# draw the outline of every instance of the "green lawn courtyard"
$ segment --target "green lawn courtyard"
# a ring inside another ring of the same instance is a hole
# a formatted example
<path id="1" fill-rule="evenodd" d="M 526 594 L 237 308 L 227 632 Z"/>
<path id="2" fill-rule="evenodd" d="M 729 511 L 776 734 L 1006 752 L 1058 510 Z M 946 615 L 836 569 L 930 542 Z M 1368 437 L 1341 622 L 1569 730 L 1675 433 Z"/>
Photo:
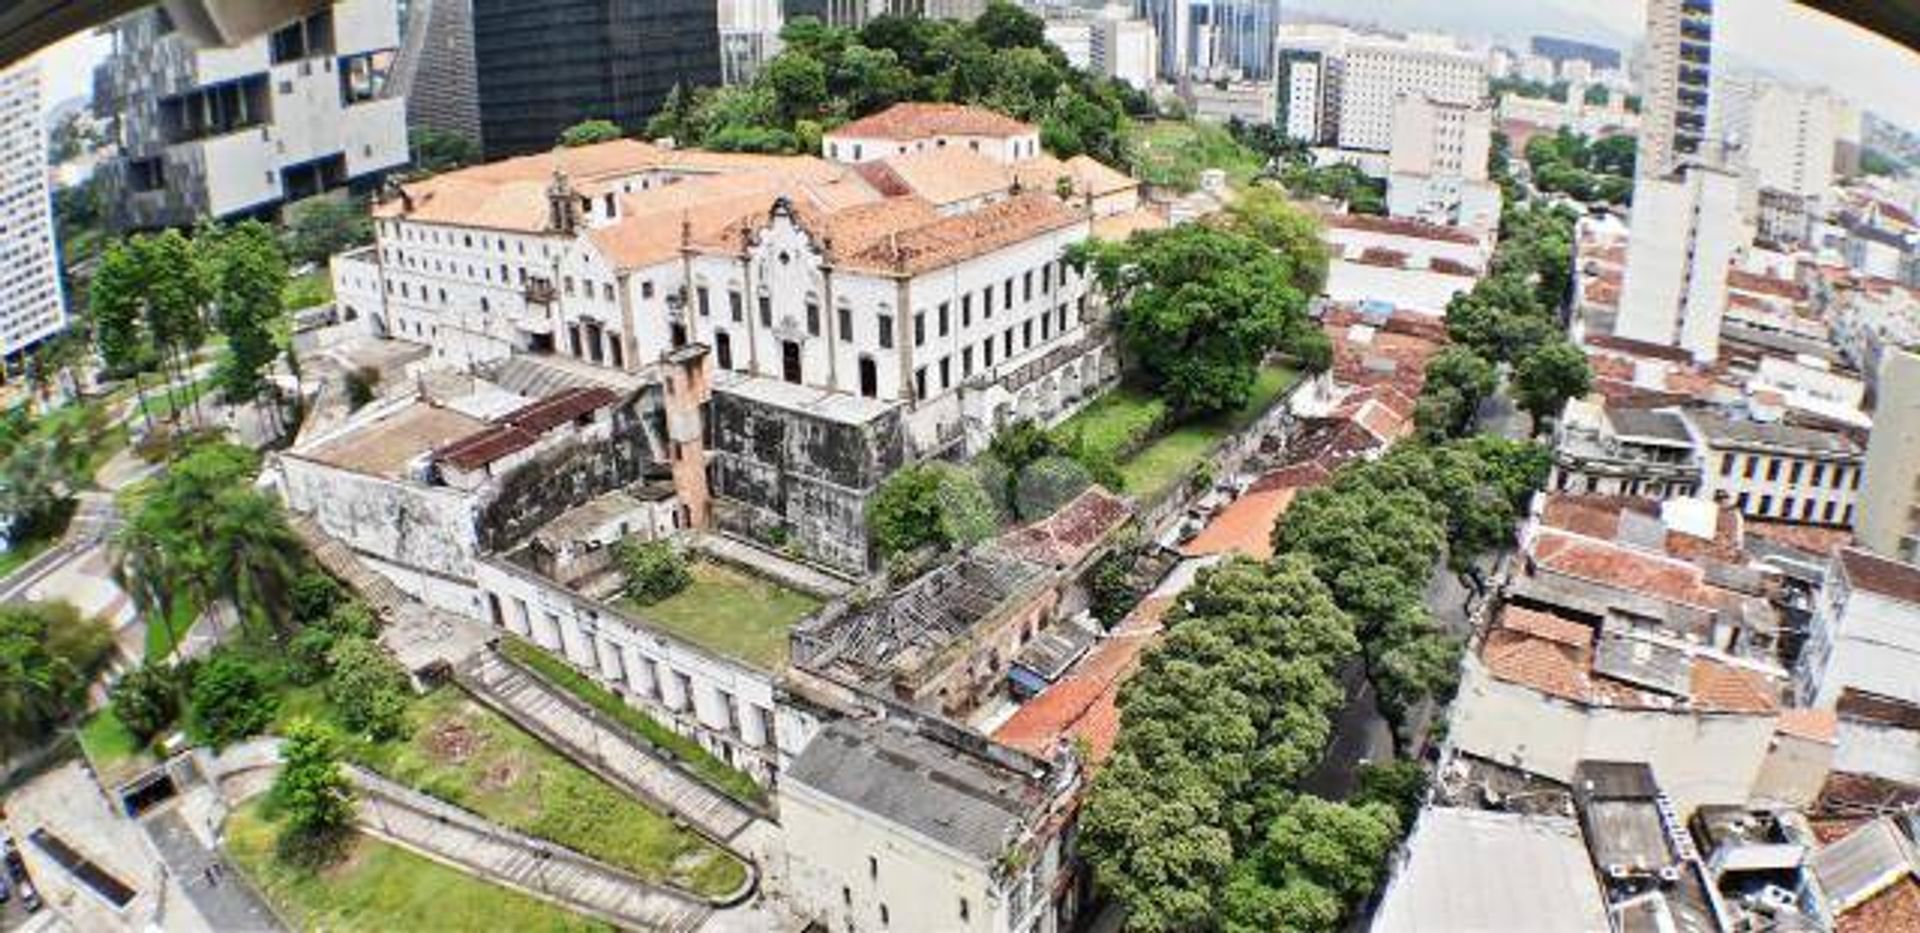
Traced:
<path id="1" fill-rule="evenodd" d="M 233 812 L 224 829 L 227 851 L 281 916 L 297 929 L 378 933 L 395 930 L 431 930 L 452 933 L 507 930 L 535 933 L 579 933 L 612 929 L 607 925 L 578 916 L 524 894 L 490 884 L 386 842 L 356 833 L 339 862 L 317 871 L 281 860 L 276 852 L 277 824 L 265 811 L 264 798 Z"/>
<path id="2" fill-rule="evenodd" d="M 1237 411 L 1181 425 L 1147 442 L 1131 456 L 1117 462 L 1127 493 L 1145 500 L 1155 498 L 1200 463 L 1222 439 L 1248 426 L 1299 380 L 1299 374 L 1287 366 L 1268 366 L 1261 368 L 1248 404 Z M 1056 428 L 1061 437 L 1079 433 L 1090 448 L 1115 456 L 1149 436 L 1165 416 L 1165 401 L 1137 388 L 1123 385 L 1105 394 Z"/>
<path id="3" fill-rule="evenodd" d="M 766 579 L 717 563 L 701 560 L 690 565 L 692 584 L 670 598 L 646 606 L 623 598 L 619 607 L 714 652 L 769 670 L 780 670 L 788 659 L 788 635 L 793 626 L 821 607 L 821 601 Z"/>

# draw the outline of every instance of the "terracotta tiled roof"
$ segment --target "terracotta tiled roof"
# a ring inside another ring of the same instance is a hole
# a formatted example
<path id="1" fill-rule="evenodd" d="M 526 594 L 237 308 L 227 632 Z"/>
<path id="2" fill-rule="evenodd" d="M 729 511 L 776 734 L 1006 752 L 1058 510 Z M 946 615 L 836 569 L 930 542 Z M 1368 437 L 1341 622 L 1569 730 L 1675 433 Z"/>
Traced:
<path id="1" fill-rule="evenodd" d="M 1326 467 L 1316 462 L 1306 462 L 1294 464 L 1271 471 L 1256 479 L 1249 487 L 1248 492 L 1254 492 L 1293 488 L 1300 489 L 1317 487 L 1330 481 L 1332 474 Z"/>
<path id="2" fill-rule="evenodd" d="M 1432 224 L 1416 220 L 1361 214 L 1327 214 L 1322 221 L 1330 228 L 1371 232 L 1466 245 L 1481 245 L 1481 241 L 1474 235 L 1456 228 Z"/>
<path id="3" fill-rule="evenodd" d="M 1058 567 L 1076 565 L 1132 517 L 1132 511 L 1126 500 L 1109 492 L 1098 484 L 1085 490 L 1045 519 L 1015 530 L 1002 537 L 1001 542 L 1009 550 L 1032 561 Z"/>
<path id="4" fill-rule="evenodd" d="M 841 265 L 886 273 L 915 274 L 960 262 L 1084 221 L 1084 217 L 1049 194 L 1029 192 L 965 214 L 936 220 L 921 226 L 884 233 L 863 249 L 843 254 L 841 241 L 835 236 L 835 254 L 843 256 Z"/>
<path id="5" fill-rule="evenodd" d="M 1835 933 L 1910 933 L 1920 929 L 1920 882 L 1910 875 L 1861 904 L 1836 917 L 1834 928 Z"/>
<path id="6" fill-rule="evenodd" d="M 1591 661 L 1589 650 L 1499 627 L 1488 634 L 1480 654 L 1489 671 L 1496 678 L 1519 684 L 1549 695 L 1584 704 L 1592 695 L 1589 673 Z"/>
<path id="7" fill-rule="evenodd" d="M 474 470 L 479 469 L 532 446 L 538 441 L 539 435 L 511 425 L 497 424 L 461 438 L 435 452 L 435 459 L 461 470 Z"/>
<path id="8" fill-rule="evenodd" d="M 1136 232 L 1165 229 L 1168 225 L 1166 218 L 1150 209 L 1143 208 L 1123 213 L 1095 218 L 1092 223 L 1092 235 L 1098 239 L 1112 241 L 1123 241 Z"/>
<path id="9" fill-rule="evenodd" d="M 846 124 L 827 133 L 827 138 L 878 138 L 904 141 L 939 136 L 1009 137 L 1037 133 L 1036 127 L 990 109 L 966 105 L 917 102 L 905 102 Z"/>
<path id="10" fill-rule="evenodd" d="M 1759 673 L 1707 658 L 1695 658 L 1691 673 L 1691 692 L 1694 708 L 1706 711 L 1759 714 L 1775 712 L 1779 706 L 1779 689 L 1772 680 Z"/>
<path id="11" fill-rule="evenodd" d="M 1631 549 L 1614 543 L 1579 537 L 1554 530 L 1543 530 L 1537 535 L 1530 557 L 1543 567 L 1578 578 L 1683 604 L 1709 609 L 1717 608 L 1720 601 L 1714 589 L 1704 584 L 1704 574 L 1701 568 L 1688 563 Z"/>
<path id="12" fill-rule="evenodd" d="M 1595 633 L 1589 626 L 1550 614 L 1515 605 L 1509 604 L 1501 608 L 1499 623 L 1501 627 L 1572 647 L 1584 648 L 1592 646 Z"/>
<path id="13" fill-rule="evenodd" d="M 1738 269 L 1729 269 L 1727 275 L 1727 285 L 1730 290 L 1770 295 L 1800 302 L 1808 297 L 1804 287 L 1795 282 L 1766 275 L 1748 272 Z"/>
<path id="14" fill-rule="evenodd" d="M 882 163 L 907 190 L 936 205 L 953 204 L 1007 192 L 1013 187 L 1014 175 L 1007 167 L 977 152 L 958 147 L 944 147 L 888 158 Z"/>
<path id="15" fill-rule="evenodd" d="M 1775 729 L 1778 733 L 1827 744 L 1834 744 L 1837 732 L 1837 715 L 1831 710 L 1798 708 L 1783 710 Z"/>
<path id="16" fill-rule="evenodd" d="M 1848 547 L 1840 551 L 1840 562 L 1848 580 L 1855 588 L 1911 604 L 1920 605 L 1920 567 L 1876 556 L 1858 548 Z"/>
<path id="17" fill-rule="evenodd" d="M 1830 555 L 1837 549 L 1851 543 L 1853 539 L 1851 531 L 1844 528 L 1824 528 L 1815 526 L 1750 519 L 1746 519 L 1745 530 L 1751 535 L 1821 556 Z"/>
<path id="18" fill-rule="evenodd" d="M 1057 741 L 1064 736 L 1084 739 L 1089 748 L 1092 764 L 1100 764 L 1110 755 L 1121 724 L 1117 700 L 1119 689 L 1137 666 L 1140 653 L 1158 637 L 1164 617 L 1174 603 L 1169 597 L 1151 597 L 1141 602 L 1100 644 L 1058 682 L 1027 703 L 994 732 L 993 740 L 1040 757 L 1050 756 Z"/>
<path id="19" fill-rule="evenodd" d="M 1264 561 L 1273 555 L 1271 537 L 1275 524 L 1292 502 L 1298 491 L 1292 488 L 1249 490 L 1215 515 L 1201 531 L 1180 549 L 1187 557 L 1223 554 L 1238 554 Z"/>

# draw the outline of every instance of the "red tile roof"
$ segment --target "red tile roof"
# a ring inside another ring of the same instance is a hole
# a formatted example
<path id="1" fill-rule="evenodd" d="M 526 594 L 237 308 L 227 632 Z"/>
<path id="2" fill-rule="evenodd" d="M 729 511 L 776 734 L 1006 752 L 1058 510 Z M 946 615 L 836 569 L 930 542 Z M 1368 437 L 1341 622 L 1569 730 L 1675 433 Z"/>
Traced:
<path id="1" fill-rule="evenodd" d="M 1920 567 L 1876 556 L 1858 548 L 1848 547 L 1842 549 L 1839 554 L 1841 565 L 1849 582 L 1856 588 L 1907 603 L 1920 605 Z"/>
<path id="2" fill-rule="evenodd" d="M 512 425 L 495 424 L 457 440 L 436 452 L 435 459 L 462 470 L 477 470 L 534 445 L 539 436 Z"/>
<path id="3" fill-rule="evenodd" d="M 1708 658 L 1697 658 L 1692 667 L 1690 685 L 1695 709 L 1734 713 L 1765 714 L 1775 712 L 1779 707 L 1779 689 L 1771 679 L 1757 672 Z"/>
<path id="4" fill-rule="evenodd" d="M 1151 597 L 1141 602 L 1111 633 L 1059 681 L 1023 706 L 993 733 L 993 740 L 1040 757 L 1049 757 L 1061 737 L 1076 737 L 1086 741 L 1094 766 L 1110 756 L 1121 724 L 1117 701 L 1119 689 L 1137 666 L 1140 653 L 1159 636 L 1163 619 L 1174 603 L 1169 597 Z"/>
<path id="5" fill-rule="evenodd" d="M 1589 650 L 1506 628 L 1499 628 L 1488 633 L 1480 655 L 1492 676 L 1527 687 L 1546 694 L 1579 703 L 1588 703 L 1592 693 L 1589 673 L 1591 658 Z"/>
<path id="6" fill-rule="evenodd" d="M 1036 127 L 990 109 L 966 105 L 918 102 L 906 102 L 851 122 L 828 132 L 828 137 L 873 138 L 909 140 L 945 135 L 952 136 L 1007 137 L 1037 133 Z"/>
<path id="7" fill-rule="evenodd" d="M 1730 290 L 1770 295 L 1795 301 L 1806 301 L 1807 293 L 1804 287 L 1793 281 L 1736 269 L 1728 269 L 1727 285 Z"/>
<path id="8" fill-rule="evenodd" d="M 508 413 L 497 420 L 503 424 L 510 424 L 537 435 L 574 420 L 593 411 L 616 404 L 619 400 L 618 395 L 608 388 L 597 386 L 567 388 Z"/>
<path id="9" fill-rule="evenodd" d="M 1501 608 L 1499 623 L 1501 627 L 1572 647 L 1583 648 L 1591 646 L 1595 633 L 1591 627 L 1547 613 L 1509 604 Z"/>
<path id="10" fill-rule="evenodd" d="M 1008 549 L 1029 560 L 1057 567 L 1075 566 L 1131 518 L 1132 510 L 1125 499 L 1094 484 L 1045 519 L 1008 533 L 1000 540 Z"/>
<path id="11" fill-rule="evenodd" d="M 1292 487 L 1248 491 L 1214 516 L 1204 528 L 1180 549 L 1187 556 L 1238 554 L 1260 560 L 1270 559 L 1273 554 L 1271 537 L 1275 524 L 1291 504 L 1298 491 Z"/>
<path id="12" fill-rule="evenodd" d="M 1813 526 L 1751 519 L 1746 520 L 1746 531 L 1754 536 L 1818 555 L 1830 555 L 1837 549 L 1850 543 L 1853 539 L 1851 531 L 1844 528 L 1824 528 Z"/>
<path id="13" fill-rule="evenodd" d="M 1920 928 L 1920 882 L 1910 875 L 1836 918 L 1834 929 L 1835 933 L 1912 933 Z"/>
<path id="14" fill-rule="evenodd" d="M 1673 602 L 1709 609 L 1717 608 L 1721 602 L 1714 588 L 1705 585 L 1703 570 L 1692 564 L 1635 550 L 1609 542 L 1580 537 L 1549 529 L 1537 534 L 1530 556 L 1538 565 L 1560 573 L 1624 590 L 1641 593 Z"/>
<path id="15" fill-rule="evenodd" d="M 1321 219 L 1328 227 L 1403 236 L 1464 245 L 1481 245 L 1481 241 L 1474 235 L 1456 228 L 1432 224 L 1415 220 L 1360 214 L 1328 214 Z"/>
<path id="16" fill-rule="evenodd" d="M 1837 729 L 1837 715 L 1831 710 L 1798 708 L 1783 711 L 1776 726 L 1776 733 L 1797 737 L 1831 745 L 1836 741 Z"/>

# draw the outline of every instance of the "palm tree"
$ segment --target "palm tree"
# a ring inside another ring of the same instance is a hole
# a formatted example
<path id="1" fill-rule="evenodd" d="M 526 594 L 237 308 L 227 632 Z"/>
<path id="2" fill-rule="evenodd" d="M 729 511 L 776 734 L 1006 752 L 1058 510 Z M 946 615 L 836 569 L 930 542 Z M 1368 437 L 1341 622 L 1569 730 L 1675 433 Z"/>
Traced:
<path id="1" fill-rule="evenodd" d="M 173 630 L 172 621 L 175 599 L 172 534 L 151 510 L 139 509 L 118 531 L 112 543 L 114 579 L 150 625 L 161 625 L 165 634 L 164 657 L 171 657 L 178 649 L 178 633 Z"/>
<path id="2" fill-rule="evenodd" d="M 277 504 L 255 489 L 241 487 L 221 496 L 213 540 L 217 543 L 215 569 L 219 593 L 229 599 L 244 621 L 253 618 L 256 610 L 265 617 L 276 637 L 289 635 L 287 624 L 290 619 L 289 590 L 298 572 L 296 557 L 301 546 Z"/>
<path id="3" fill-rule="evenodd" d="M 22 739 L 31 740 L 57 715 L 59 704 L 58 692 L 60 681 L 52 664 L 37 663 L 33 653 L 18 645 L 0 644 L 0 759 L 10 757 L 18 750 Z"/>

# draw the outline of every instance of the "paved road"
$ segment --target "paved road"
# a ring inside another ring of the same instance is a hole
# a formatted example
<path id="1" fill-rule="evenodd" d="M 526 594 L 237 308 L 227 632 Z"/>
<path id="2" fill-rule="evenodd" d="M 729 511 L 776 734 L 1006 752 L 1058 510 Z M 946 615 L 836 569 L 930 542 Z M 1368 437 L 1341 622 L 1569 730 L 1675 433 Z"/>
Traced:
<path id="1" fill-rule="evenodd" d="M 223 855 L 207 848 L 175 807 L 141 821 L 142 825 L 172 876 L 177 879 L 193 905 L 214 931 L 274 931 L 282 929 L 269 908 Z"/>
<path id="2" fill-rule="evenodd" d="M 1319 765 L 1302 780 L 1301 789 L 1327 799 L 1340 800 L 1350 795 L 1356 787 L 1356 770 L 1361 763 L 1391 761 L 1394 756 L 1394 743 L 1390 727 L 1378 711 L 1372 686 L 1364 675 L 1363 665 L 1356 658 L 1343 673 L 1343 682 L 1347 690 L 1348 701 L 1334 719 L 1332 737 Z"/>
<path id="3" fill-rule="evenodd" d="M 349 769 L 358 790 L 358 821 L 365 830 L 494 882 L 547 899 L 577 911 L 606 919 L 627 928 L 674 933 L 699 929 L 711 912 L 707 904 L 691 895 L 659 886 L 564 848 L 513 831 L 471 813 L 359 769 Z"/>

